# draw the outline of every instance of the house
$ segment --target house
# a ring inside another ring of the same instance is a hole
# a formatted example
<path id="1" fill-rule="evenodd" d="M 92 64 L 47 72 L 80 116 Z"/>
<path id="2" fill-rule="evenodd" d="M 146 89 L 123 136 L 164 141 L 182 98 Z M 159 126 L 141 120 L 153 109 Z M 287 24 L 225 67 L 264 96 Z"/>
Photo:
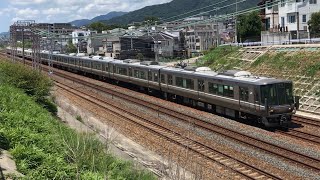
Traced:
<path id="1" fill-rule="evenodd" d="M 112 57 L 118 59 L 120 56 L 121 45 L 120 44 L 120 37 L 118 36 L 112 36 L 105 38 L 103 41 L 103 51 L 105 52 L 105 56 L 108 57 Z"/>
<path id="2" fill-rule="evenodd" d="M 269 44 L 282 44 L 295 42 L 306 41 L 311 37 L 308 26 L 308 21 L 310 20 L 312 13 L 319 12 L 320 10 L 320 2 L 317 0 L 296 0 L 294 1 L 280 0 L 280 2 L 275 0 L 263 0 L 257 5 L 266 7 L 261 11 L 262 20 L 263 19 L 264 27 L 265 27 L 261 34 L 261 39 L 262 43 Z"/>

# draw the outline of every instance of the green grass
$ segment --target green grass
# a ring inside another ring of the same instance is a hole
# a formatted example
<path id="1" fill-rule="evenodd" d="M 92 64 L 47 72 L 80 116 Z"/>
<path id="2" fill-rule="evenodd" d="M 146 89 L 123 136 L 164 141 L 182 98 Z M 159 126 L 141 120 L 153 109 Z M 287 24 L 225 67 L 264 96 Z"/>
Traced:
<path id="1" fill-rule="evenodd" d="M 228 57 L 234 56 L 237 52 L 239 48 L 238 47 L 230 46 L 221 46 L 223 47 L 219 47 L 209 50 L 211 51 L 205 52 L 205 54 L 204 56 L 200 61 L 199 60 L 197 65 L 200 66 L 208 66 L 214 70 L 217 71 L 221 71 L 229 69 L 233 69 L 235 67 L 239 66 L 241 62 L 239 59 L 231 59 Z"/>
<path id="2" fill-rule="evenodd" d="M 8 79 L 1 77 L 0 92 L 0 138 L 1 148 L 9 150 L 17 164 L 18 171 L 25 175 L 24 179 L 107 179 L 140 179 L 156 179 L 151 173 L 141 170 L 136 169 L 131 162 L 121 160 L 106 152 L 105 145 L 97 139 L 91 134 L 80 134 L 69 128 L 62 123 L 46 109 L 42 105 L 37 102 L 38 98 L 43 99 L 50 93 L 43 93 L 44 91 L 36 89 L 32 90 L 28 88 L 37 86 L 42 87 L 41 83 L 37 82 L 33 79 L 23 78 L 21 74 L 17 73 L 17 77 L 8 77 Z M 7 68 L 12 70 L 14 68 L 8 66 L 21 66 L 14 64 L 0 64 L 0 73 L 6 72 L 1 67 Z M 25 80 L 25 82 L 12 82 L 12 80 Z M 21 90 L 14 86 L 24 87 Z M 41 79 L 46 77 L 38 77 L 37 80 Z M 25 67 L 19 67 L 21 71 Z M 43 97 L 39 96 L 41 93 Z"/>

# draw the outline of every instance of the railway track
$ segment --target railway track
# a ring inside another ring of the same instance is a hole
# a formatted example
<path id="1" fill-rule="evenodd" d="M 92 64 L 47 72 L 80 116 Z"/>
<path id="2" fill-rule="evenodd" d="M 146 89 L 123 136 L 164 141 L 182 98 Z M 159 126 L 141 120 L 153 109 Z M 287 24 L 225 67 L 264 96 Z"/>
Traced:
<path id="1" fill-rule="evenodd" d="M 258 179 L 280 179 L 270 173 L 260 170 L 253 166 L 246 163 L 240 161 L 222 152 L 217 151 L 211 147 L 207 145 L 197 141 L 193 140 L 171 130 L 170 127 L 165 127 L 156 123 L 148 118 L 137 115 L 137 113 L 128 111 L 126 108 L 119 106 L 114 105 L 112 102 L 104 100 L 98 99 L 93 95 L 79 90 L 70 86 L 64 85 L 56 81 L 57 86 L 73 94 L 77 94 L 88 101 L 97 105 L 113 113 L 117 116 L 127 120 L 134 123 L 139 126 L 144 128 L 149 131 L 171 142 L 191 151 L 204 158 L 210 163 L 211 162 L 216 163 L 222 166 L 228 170 L 240 175 L 235 175 L 235 178 Z M 107 107 L 106 105 L 110 106 L 111 108 Z"/>
<path id="2" fill-rule="evenodd" d="M 320 145 L 320 136 L 313 135 L 308 133 L 303 132 L 293 129 L 291 129 L 288 131 L 277 130 L 276 133 L 281 134 L 285 136 L 291 137 L 296 139 L 300 139 L 304 141 L 307 141 L 314 144 L 319 145 Z"/>
<path id="3" fill-rule="evenodd" d="M 261 140 L 255 139 L 249 136 L 226 128 L 203 120 L 197 117 L 192 116 L 178 112 L 170 108 L 150 102 L 146 100 L 140 99 L 124 94 L 122 94 L 111 88 L 107 89 L 98 85 L 93 84 L 89 82 L 77 79 L 63 75 L 68 79 L 100 91 L 105 93 L 112 94 L 120 98 L 131 102 L 137 104 L 147 107 L 157 112 L 157 111 L 175 118 L 181 121 L 194 124 L 197 127 L 223 136 L 229 139 L 237 141 L 242 144 L 255 148 L 279 157 L 291 162 L 298 164 L 306 168 L 311 169 L 317 172 L 320 172 L 320 159 L 318 159 L 304 155 L 277 145 L 272 144 Z"/>
<path id="4" fill-rule="evenodd" d="M 127 95 L 119 93 L 113 89 L 107 89 L 98 85 L 95 85 L 89 82 L 75 79 L 74 77 L 68 77 L 68 75 L 64 75 L 64 77 L 76 82 L 104 92 L 132 102 L 138 104 L 145 106 L 156 111 L 160 111 L 160 112 L 185 122 L 192 123 L 198 127 L 221 135 L 227 138 L 232 140 L 237 141 L 242 144 L 252 147 L 279 157 L 283 159 L 294 163 L 309 169 L 319 172 L 320 170 L 320 160 L 312 157 L 309 157 L 303 154 L 300 154 L 291 150 L 266 142 L 251 137 L 225 128 L 186 114 L 182 114 L 173 110 L 170 108 L 166 107 Z M 55 72 L 55 74 L 59 74 L 59 72 Z"/>
<path id="5" fill-rule="evenodd" d="M 292 120 L 293 122 L 307 125 L 313 126 L 317 128 L 320 128 L 320 120 L 316 120 L 311 118 L 304 117 L 302 116 L 294 115 L 292 118 Z"/>

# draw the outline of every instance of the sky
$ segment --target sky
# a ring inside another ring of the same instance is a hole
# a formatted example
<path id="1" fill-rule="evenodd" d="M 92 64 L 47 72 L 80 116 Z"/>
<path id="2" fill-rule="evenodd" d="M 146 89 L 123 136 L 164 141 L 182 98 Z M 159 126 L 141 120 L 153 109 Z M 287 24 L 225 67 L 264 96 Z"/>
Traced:
<path id="1" fill-rule="evenodd" d="M 170 0 L 90 0 L 92 1 L 84 0 L 0 0 L 0 32 L 7 32 L 10 25 L 18 20 L 34 20 L 39 23 L 51 23 L 70 22 L 74 20 L 81 19 L 91 19 L 96 16 L 100 15 L 105 14 L 112 11 L 122 11 L 127 12 L 139 9 L 143 7 L 156 4 L 160 4 L 172 1 Z"/>

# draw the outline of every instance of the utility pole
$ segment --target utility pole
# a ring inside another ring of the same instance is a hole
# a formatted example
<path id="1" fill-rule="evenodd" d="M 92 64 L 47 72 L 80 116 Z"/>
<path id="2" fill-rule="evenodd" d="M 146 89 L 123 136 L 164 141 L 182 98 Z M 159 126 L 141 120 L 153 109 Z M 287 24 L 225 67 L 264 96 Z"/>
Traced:
<path id="1" fill-rule="evenodd" d="M 238 39 L 237 32 L 238 34 L 237 29 L 237 18 L 238 4 L 238 0 L 236 0 L 236 8 L 235 19 L 234 17 L 235 21 L 235 42 L 238 42 L 237 37 Z"/>
<path id="2" fill-rule="evenodd" d="M 23 63 L 25 66 L 25 46 L 24 33 L 24 28 L 22 28 L 22 55 Z"/>

